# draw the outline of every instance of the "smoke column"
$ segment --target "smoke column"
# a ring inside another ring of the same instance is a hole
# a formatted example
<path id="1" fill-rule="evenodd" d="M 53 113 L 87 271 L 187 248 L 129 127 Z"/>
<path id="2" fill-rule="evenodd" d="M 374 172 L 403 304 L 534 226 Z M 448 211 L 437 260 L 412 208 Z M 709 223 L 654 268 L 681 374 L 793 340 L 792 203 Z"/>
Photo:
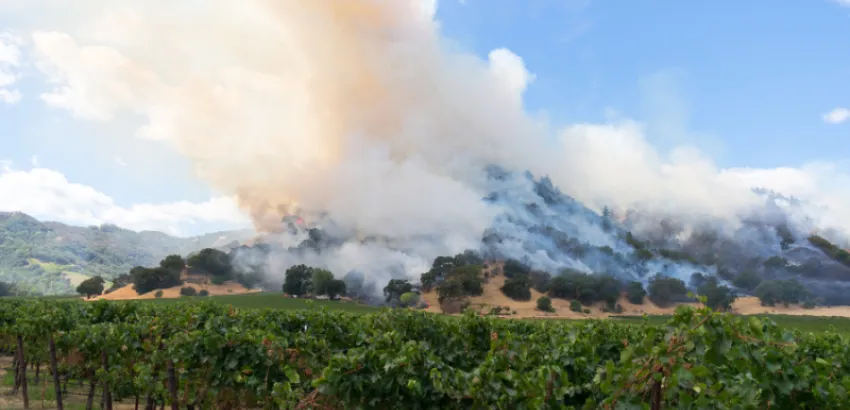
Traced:
<path id="1" fill-rule="evenodd" d="M 507 49 L 493 50 L 486 60 L 465 52 L 441 36 L 434 18 L 434 0 L 313 0 L 105 1 L 7 0 L 1 7 L 29 36 L 34 64 L 55 87 L 41 99 L 84 120 L 126 123 L 137 137 L 158 140 L 173 147 L 192 162 L 197 175 L 219 191 L 234 196 L 261 232 L 279 232 L 282 217 L 295 213 L 313 221 L 333 220 L 333 230 L 358 238 L 379 237 L 399 245 L 395 251 L 378 244 L 347 243 L 334 255 L 304 261 L 344 271 L 357 268 L 417 273 L 435 256 L 478 246 L 483 232 L 501 210 L 480 200 L 488 193 L 482 170 L 489 164 L 550 175 L 555 185 L 598 210 L 605 204 L 621 211 L 637 203 L 656 212 L 673 213 L 685 220 L 697 214 L 733 219 L 760 200 L 748 190 L 757 182 L 763 187 L 776 180 L 750 170 L 719 170 L 698 152 L 679 148 L 670 156 L 661 155 L 645 142 L 640 125 L 626 120 L 607 125 L 575 124 L 555 133 L 523 109 L 523 92 L 534 79 L 520 58 Z M 287 259 L 274 262 L 277 271 L 294 262 Z"/>

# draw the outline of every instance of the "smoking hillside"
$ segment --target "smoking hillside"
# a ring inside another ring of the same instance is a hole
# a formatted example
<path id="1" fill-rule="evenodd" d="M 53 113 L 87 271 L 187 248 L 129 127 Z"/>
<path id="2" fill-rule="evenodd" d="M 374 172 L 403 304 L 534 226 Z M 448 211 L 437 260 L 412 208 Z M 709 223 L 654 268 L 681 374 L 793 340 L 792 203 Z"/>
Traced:
<path id="1" fill-rule="evenodd" d="M 524 97 L 537 78 L 521 57 L 502 47 L 479 56 L 445 38 L 433 9 L 418 1 L 355 0 L 342 2 L 252 1 L 221 0 L 214 6 L 153 0 L 138 8 L 125 2 L 91 1 L 73 5 L 45 0 L 9 1 L 8 14 L 26 38 L 27 56 L 52 87 L 43 100 L 69 111 L 78 119 L 96 121 L 120 143 L 124 135 L 156 142 L 181 155 L 199 180 L 236 202 L 251 219 L 265 246 L 233 249 L 234 264 L 280 283 L 285 270 L 296 263 L 325 268 L 342 277 L 354 271 L 379 294 L 381 286 L 394 278 L 418 279 L 436 257 L 474 250 L 488 259 L 514 259 L 556 276 L 564 269 L 610 274 L 628 281 L 644 281 L 658 273 L 686 280 L 696 271 L 729 282 L 748 271 L 766 279 L 796 278 L 827 303 L 844 303 L 845 283 L 850 277 L 844 252 L 850 203 L 832 188 L 843 176 L 829 167 L 809 166 L 797 169 L 723 169 L 693 147 L 678 146 L 662 153 L 650 144 L 647 127 L 628 118 L 597 124 L 555 124 L 526 108 Z M 290 228 L 286 220 L 297 217 L 305 221 Z"/>

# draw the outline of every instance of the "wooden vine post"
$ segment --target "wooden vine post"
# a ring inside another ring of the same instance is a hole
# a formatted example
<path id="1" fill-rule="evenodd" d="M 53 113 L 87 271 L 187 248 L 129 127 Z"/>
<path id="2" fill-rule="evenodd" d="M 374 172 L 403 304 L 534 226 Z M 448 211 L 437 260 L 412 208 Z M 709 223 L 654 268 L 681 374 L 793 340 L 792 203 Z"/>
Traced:
<path id="1" fill-rule="evenodd" d="M 27 384 L 26 371 L 26 364 L 24 347 L 23 342 L 23 338 L 20 334 L 17 337 L 17 349 L 19 352 L 19 359 L 18 363 L 19 367 L 19 375 L 21 383 L 23 403 L 25 409 L 29 409 L 29 400 Z"/>
<path id="2" fill-rule="evenodd" d="M 56 350 L 54 338 L 52 332 L 48 334 L 49 340 L 49 348 L 51 371 L 53 376 L 54 386 L 56 398 L 56 405 L 58 410 L 64 410 L 63 404 L 62 389 L 59 376 L 57 359 L 56 354 Z"/>
<path id="3" fill-rule="evenodd" d="M 173 361 L 169 359 L 167 362 L 167 372 L 168 382 L 169 396 L 171 403 L 171 410 L 179 410 L 179 406 L 177 392 L 177 384 L 175 371 Z"/>
<path id="4" fill-rule="evenodd" d="M 108 381 L 109 378 L 107 373 L 107 380 L 104 380 L 103 385 L 103 392 L 104 410 L 112 410 L 112 399 Z M 108 356 L 105 350 L 101 352 L 103 369 L 108 373 L 109 369 L 109 365 Z"/>

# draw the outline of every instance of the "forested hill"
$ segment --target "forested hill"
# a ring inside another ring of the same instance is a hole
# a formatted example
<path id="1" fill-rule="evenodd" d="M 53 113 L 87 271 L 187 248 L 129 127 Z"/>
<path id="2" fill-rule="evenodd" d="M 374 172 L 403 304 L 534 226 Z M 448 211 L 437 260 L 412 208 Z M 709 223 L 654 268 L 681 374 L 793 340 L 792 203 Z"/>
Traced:
<path id="1" fill-rule="evenodd" d="M 42 222 L 26 214 L 18 212 L 0 212 L 0 281 L 15 283 L 19 290 L 41 294 L 57 294 L 73 292 L 75 285 L 88 277 L 99 275 L 109 279 L 128 272 L 133 266 L 152 266 L 169 254 L 186 254 L 203 248 L 225 246 L 235 241 L 243 241 L 251 236 L 251 231 L 228 231 L 187 238 L 174 237 L 160 232 L 147 231 L 137 232 L 110 225 L 83 227 L 71 226 L 56 222 Z"/>

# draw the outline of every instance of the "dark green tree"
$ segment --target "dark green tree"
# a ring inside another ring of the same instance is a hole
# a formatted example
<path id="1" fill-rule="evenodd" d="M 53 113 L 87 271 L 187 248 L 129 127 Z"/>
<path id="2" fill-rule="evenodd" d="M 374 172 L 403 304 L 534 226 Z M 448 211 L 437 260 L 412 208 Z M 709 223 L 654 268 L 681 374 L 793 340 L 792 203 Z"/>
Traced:
<path id="1" fill-rule="evenodd" d="M 182 256 L 174 254 L 165 257 L 160 263 L 160 267 L 166 269 L 170 269 L 178 271 L 181 271 L 185 268 L 186 262 Z"/>
<path id="2" fill-rule="evenodd" d="M 312 288 L 312 282 L 313 268 L 307 266 L 302 264 L 292 266 L 286 270 L 284 282 L 282 288 L 283 292 L 290 295 L 299 296 L 303 296 L 311 292 Z"/>
<path id="3" fill-rule="evenodd" d="M 733 303 L 736 298 L 734 291 L 729 287 L 720 285 L 718 279 L 713 276 L 706 278 L 697 291 L 699 295 L 704 296 L 706 299 L 705 305 L 714 310 L 727 310 L 731 309 Z"/>
<path id="4" fill-rule="evenodd" d="M 732 283 L 739 288 L 747 291 L 752 292 L 762 283 L 762 279 L 755 273 L 751 271 L 744 271 L 734 279 Z"/>
<path id="5" fill-rule="evenodd" d="M 650 280 L 648 288 L 649 292 L 649 297 L 652 302 L 661 307 L 664 307 L 675 301 L 684 299 L 688 292 L 685 283 L 679 279 L 657 275 Z"/>
<path id="6" fill-rule="evenodd" d="M 456 300 L 464 298 L 464 291 L 462 283 L 456 280 L 451 279 L 441 282 L 436 288 L 439 302 L 442 303 L 447 300 Z"/>
<path id="7" fill-rule="evenodd" d="M 507 278 L 504 284 L 500 289 L 505 295 L 514 300 L 521 301 L 527 301 L 531 299 L 531 292 L 530 292 L 532 281 L 528 275 L 518 275 L 513 277 Z"/>
<path id="8" fill-rule="evenodd" d="M 398 279 L 391 279 L 388 283 L 383 289 L 383 293 L 385 297 L 385 301 L 389 303 L 394 300 L 397 301 L 399 300 L 401 295 L 408 292 L 411 292 L 413 288 L 408 280 Z"/>
<path id="9" fill-rule="evenodd" d="M 633 304 L 639 305 L 643 304 L 645 298 L 647 294 L 644 288 L 642 283 L 637 281 L 631 281 L 626 287 L 626 292 L 628 301 Z"/>
<path id="10" fill-rule="evenodd" d="M 346 283 L 342 280 L 336 279 L 332 279 L 326 284 L 325 288 L 325 292 L 331 300 L 337 299 L 337 298 L 346 294 Z"/>
<path id="11" fill-rule="evenodd" d="M 80 283 L 76 289 L 76 292 L 89 298 L 93 296 L 103 294 L 105 281 L 101 276 L 94 276 L 96 277 L 89 278 Z"/>
<path id="12" fill-rule="evenodd" d="M 317 296 L 320 295 L 328 295 L 327 287 L 331 281 L 335 280 L 333 273 L 327 270 L 323 269 L 314 268 L 312 272 L 312 293 Z"/>

